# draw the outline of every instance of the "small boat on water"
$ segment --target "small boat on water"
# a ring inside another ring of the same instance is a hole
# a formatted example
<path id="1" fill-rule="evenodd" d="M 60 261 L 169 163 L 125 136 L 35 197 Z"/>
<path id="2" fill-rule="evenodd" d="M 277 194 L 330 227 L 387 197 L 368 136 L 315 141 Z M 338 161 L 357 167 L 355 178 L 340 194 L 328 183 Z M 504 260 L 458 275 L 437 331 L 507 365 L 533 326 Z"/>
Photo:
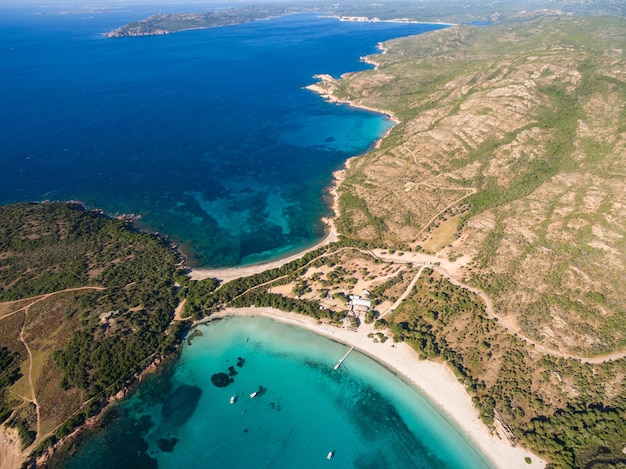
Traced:
<path id="1" fill-rule="evenodd" d="M 259 393 L 259 391 L 256 391 L 250 394 L 250 398 L 255 398 Z"/>
<path id="2" fill-rule="evenodd" d="M 236 395 L 232 395 L 234 396 L 231 396 L 230 400 L 230 404 L 234 404 L 237 400 L 237 396 Z"/>
<path id="3" fill-rule="evenodd" d="M 330 451 L 327 456 L 327 460 L 331 460 L 333 458 L 335 451 L 333 450 L 334 451 Z"/>

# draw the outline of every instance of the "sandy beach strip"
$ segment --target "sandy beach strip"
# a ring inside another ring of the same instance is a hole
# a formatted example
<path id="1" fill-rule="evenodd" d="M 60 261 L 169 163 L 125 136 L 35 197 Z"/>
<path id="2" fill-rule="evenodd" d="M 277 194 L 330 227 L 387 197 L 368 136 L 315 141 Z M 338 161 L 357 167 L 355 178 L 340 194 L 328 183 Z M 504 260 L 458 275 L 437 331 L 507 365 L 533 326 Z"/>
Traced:
<path id="1" fill-rule="evenodd" d="M 288 263 L 298 259 L 307 253 L 321 247 L 338 241 L 338 233 L 335 223 L 335 219 L 339 213 L 337 188 L 343 180 L 345 173 L 345 169 L 338 170 L 333 173 L 333 182 L 328 190 L 332 200 L 330 209 L 335 216 L 321 219 L 327 227 L 327 234 L 321 241 L 310 247 L 287 257 L 277 259 L 273 261 L 245 266 L 238 266 L 230 268 L 194 268 L 190 270 L 189 275 L 190 279 L 195 280 L 202 280 L 210 278 L 215 278 L 224 283 L 238 278 L 250 276 L 259 273 L 276 268 L 279 268 Z M 346 166 L 350 163 L 348 159 Z"/>
<path id="2" fill-rule="evenodd" d="M 210 278 L 215 278 L 223 282 L 227 282 L 242 277 L 246 277 L 269 270 L 280 267 L 292 261 L 300 258 L 307 253 L 325 245 L 338 241 L 337 233 L 333 225 L 323 240 L 311 247 L 288 257 L 283 258 L 268 262 L 246 266 L 241 266 L 229 268 L 217 268 L 213 269 L 205 268 L 194 268 L 190 270 L 189 275 L 190 279 L 195 280 L 204 280 Z"/>
<path id="3" fill-rule="evenodd" d="M 470 397 L 449 368 L 444 364 L 420 359 L 415 351 L 405 343 L 394 343 L 391 339 L 383 343 L 374 341 L 367 335 L 374 330 L 372 325 L 362 324 L 356 332 L 326 324 L 309 317 L 293 313 L 287 313 L 271 308 L 230 308 L 210 316 L 209 320 L 233 316 L 261 316 L 302 328 L 355 348 L 388 368 L 423 392 L 434 404 L 440 408 L 489 459 L 495 467 L 505 469 L 544 468 L 547 463 L 525 448 L 512 446 L 508 441 L 492 434 L 484 423 L 479 420 L 478 410 L 474 408 Z M 530 465 L 524 458 L 530 458 Z"/>

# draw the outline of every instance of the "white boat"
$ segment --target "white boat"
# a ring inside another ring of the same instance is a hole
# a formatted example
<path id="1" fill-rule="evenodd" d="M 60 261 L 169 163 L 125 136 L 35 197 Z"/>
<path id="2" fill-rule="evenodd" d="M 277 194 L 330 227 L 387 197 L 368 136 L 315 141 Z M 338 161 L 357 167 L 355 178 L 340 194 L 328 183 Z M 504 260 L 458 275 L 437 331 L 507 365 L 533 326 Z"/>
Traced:
<path id="1" fill-rule="evenodd" d="M 237 397 L 238 396 L 234 395 L 232 396 L 231 396 L 230 400 L 230 404 L 234 404 L 236 402 L 237 398 Z"/>
<path id="2" fill-rule="evenodd" d="M 260 392 L 256 391 L 250 394 L 250 398 L 255 398 L 258 394 Z"/>
<path id="3" fill-rule="evenodd" d="M 331 460 L 333 458 L 334 454 L 334 450 L 332 451 L 330 451 L 327 456 L 327 460 Z"/>

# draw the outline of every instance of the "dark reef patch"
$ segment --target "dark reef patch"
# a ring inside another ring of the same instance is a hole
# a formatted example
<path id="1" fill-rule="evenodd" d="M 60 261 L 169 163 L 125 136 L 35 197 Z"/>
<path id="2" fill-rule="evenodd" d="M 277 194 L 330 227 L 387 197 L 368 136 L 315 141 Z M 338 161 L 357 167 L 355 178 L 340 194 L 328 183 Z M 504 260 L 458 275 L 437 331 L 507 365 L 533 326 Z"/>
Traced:
<path id="1" fill-rule="evenodd" d="M 194 386 L 185 385 L 183 384 L 176 389 L 166 400 L 163 405 L 161 411 L 165 420 L 176 426 L 181 426 L 192 416 L 195 411 L 202 392 L 201 388 Z"/>
<path id="2" fill-rule="evenodd" d="M 54 469 L 81 469 L 87 467 L 108 467 L 136 469 L 158 469 L 157 461 L 148 454 L 148 445 L 143 437 L 154 425 L 152 419 L 146 415 L 135 418 L 126 410 L 116 406 L 106 413 L 107 431 L 102 433 L 101 428 L 85 431 L 79 438 L 76 444 L 62 449 L 48 463 L 47 467 Z M 100 462 L 99 465 L 93 462 Z"/>
<path id="3" fill-rule="evenodd" d="M 229 384 L 233 382 L 233 379 L 229 377 L 229 375 L 225 373 L 219 372 L 221 373 L 216 373 L 211 376 L 211 381 L 214 386 L 219 387 L 225 387 L 229 385 Z"/>
<path id="4" fill-rule="evenodd" d="M 178 438 L 174 437 L 171 437 L 167 438 L 159 438 L 157 444 L 158 442 L 159 449 L 164 452 L 173 452 L 174 449 L 177 442 L 178 442 Z"/>

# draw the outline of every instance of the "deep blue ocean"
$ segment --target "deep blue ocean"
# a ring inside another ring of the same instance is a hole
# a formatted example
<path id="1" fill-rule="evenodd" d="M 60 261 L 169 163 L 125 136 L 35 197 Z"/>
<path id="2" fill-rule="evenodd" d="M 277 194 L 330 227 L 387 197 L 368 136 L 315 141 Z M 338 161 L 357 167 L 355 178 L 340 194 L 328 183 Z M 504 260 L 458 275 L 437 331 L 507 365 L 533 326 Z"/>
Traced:
<path id="1" fill-rule="evenodd" d="M 227 266 L 260 262 L 296 251 L 319 240 L 325 232 L 319 218 L 330 214 L 324 195 L 334 172 L 350 157 L 367 151 L 391 124 L 384 116 L 330 103 L 303 87 L 315 82 L 314 75 L 324 73 L 336 76 L 370 67 L 359 59 L 376 51 L 377 42 L 443 27 L 439 25 L 344 22 L 311 14 L 289 16 L 237 26 L 183 32 L 164 36 L 106 39 L 101 33 L 156 12 L 146 7 L 115 11 L 81 9 L 60 14 L 60 10 L 12 9 L 0 7 L 0 169 L 0 203 L 40 200 L 80 200 L 111 215 L 130 213 L 142 216 L 138 226 L 162 233 L 180 244 L 194 266 Z"/>

